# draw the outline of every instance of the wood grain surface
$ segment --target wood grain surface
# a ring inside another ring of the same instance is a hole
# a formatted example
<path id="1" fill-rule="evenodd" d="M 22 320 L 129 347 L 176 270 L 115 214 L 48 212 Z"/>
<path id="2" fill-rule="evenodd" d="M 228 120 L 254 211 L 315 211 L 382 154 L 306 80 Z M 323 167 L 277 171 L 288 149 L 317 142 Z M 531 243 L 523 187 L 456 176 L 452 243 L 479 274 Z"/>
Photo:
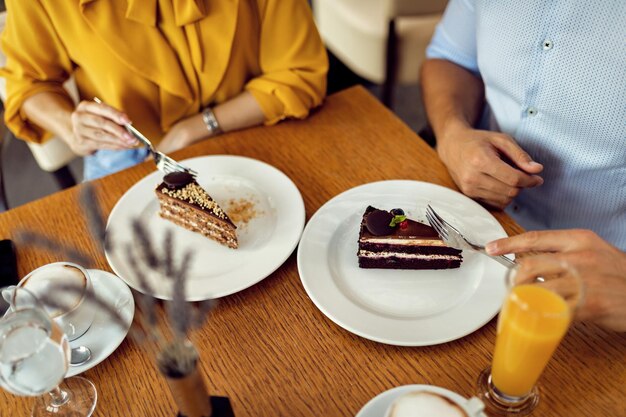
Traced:
<path id="1" fill-rule="evenodd" d="M 354 416 L 368 400 L 387 389 L 406 384 L 431 384 L 447 388 L 467 397 L 474 395 L 477 374 L 490 363 L 495 337 L 495 320 L 462 339 L 436 346 L 414 348 L 390 346 L 363 339 L 337 326 L 316 308 L 301 285 L 294 252 L 275 273 L 248 289 L 222 299 L 209 321 L 191 337 L 201 353 L 201 366 L 211 394 L 230 397 L 237 417 L 282 416 L 289 417 Z M 360 86 L 328 97 L 324 106 L 304 121 L 294 121 L 232 133 L 200 143 L 172 155 L 178 159 L 201 155 L 224 154 L 248 156 L 269 163 L 286 173 L 296 184 L 304 197 L 307 219 L 326 201 L 345 190 L 368 182 L 392 179 L 414 179 L 456 188 L 434 151 Z M 543 399 L 533 416 L 626 416 L 626 336 L 607 332 L 593 325 L 575 324 L 542 375 Z M 107 360 L 83 374 L 97 385 L 99 398 L 95 416 L 175 416 L 175 407 L 164 380 L 154 366 L 154 355 L 150 345 L 128 337 Z M 38 230 L 65 243 L 81 247 L 93 258 L 95 267 L 111 271 L 104 257 L 90 237 L 77 200 L 79 186 L 0 214 L 0 238 L 14 238 L 17 230 Z M 150 162 L 94 182 L 106 216 L 129 187 L 155 169 Z M 57 254 L 26 246 L 17 247 L 20 275 L 46 263 L 62 260 Z M 16 397 L 0 390 L 0 416 L 29 416 L 32 399 Z M 510 235 L 523 230 L 502 212 L 492 212 Z"/>

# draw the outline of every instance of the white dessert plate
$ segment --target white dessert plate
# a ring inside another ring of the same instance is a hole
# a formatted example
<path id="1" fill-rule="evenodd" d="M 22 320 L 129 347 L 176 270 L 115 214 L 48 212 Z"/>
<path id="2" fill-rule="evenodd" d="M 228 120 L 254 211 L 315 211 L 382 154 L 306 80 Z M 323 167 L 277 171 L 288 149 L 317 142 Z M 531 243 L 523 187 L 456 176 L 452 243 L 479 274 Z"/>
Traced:
<path id="1" fill-rule="evenodd" d="M 82 345 L 87 347 L 91 350 L 92 356 L 90 360 L 81 366 L 70 366 L 66 377 L 75 376 L 92 368 L 100 363 L 113 353 L 126 337 L 133 320 L 135 309 L 134 300 L 130 289 L 119 277 L 106 271 L 90 269 L 88 271 L 91 278 L 96 296 L 115 309 L 121 316 L 125 324 L 124 328 L 113 322 L 109 314 L 97 312 L 92 324 L 86 333 L 77 339 L 70 342 L 72 348 Z"/>
<path id="2" fill-rule="evenodd" d="M 460 193 L 441 186 L 418 181 L 396 180 L 371 183 L 348 190 L 330 200 L 313 215 L 304 231 L 298 250 L 298 269 L 304 288 L 315 305 L 329 318 L 344 329 L 368 339 L 387 344 L 407 346 L 422 346 L 439 344 L 460 338 L 482 327 L 499 311 L 505 292 L 505 267 L 481 254 L 464 251 L 461 268 L 446 270 L 392 270 L 359 268 L 357 256 L 359 228 L 363 213 L 368 205 L 383 209 L 402 208 L 409 218 L 426 223 L 425 212 L 427 204 L 431 204 L 436 211 L 473 241 L 482 243 L 507 236 L 500 224 L 486 209 Z"/>
<path id="3" fill-rule="evenodd" d="M 397 398 L 412 391 L 423 391 L 430 392 L 446 396 L 458 402 L 463 403 L 467 402 L 469 400 L 454 392 L 444 388 L 430 385 L 404 385 L 388 390 L 378 395 L 372 399 L 357 413 L 355 417 L 384 417 L 388 409 Z M 481 411 L 477 416 L 484 417 L 488 417 Z"/>
<path id="4" fill-rule="evenodd" d="M 130 232 L 132 219 L 141 218 L 151 234 L 158 253 L 163 253 L 163 239 L 168 229 L 173 233 L 173 260 L 178 266 L 188 250 L 193 252 L 193 259 L 186 283 L 186 300 L 197 301 L 226 296 L 250 287 L 271 274 L 288 258 L 298 243 L 304 226 L 305 210 L 301 194 L 290 178 L 274 167 L 258 160 L 237 156 L 216 155 L 192 158 L 180 162 L 198 172 L 197 181 L 232 218 L 237 227 L 239 249 L 231 249 L 199 234 L 192 232 L 163 219 L 158 215 L 159 205 L 154 190 L 162 180 L 163 174 L 157 171 L 148 175 L 131 187 L 118 202 L 109 216 L 107 230 L 111 232 L 113 250 L 106 250 L 106 257 L 112 269 L 132 288 L 161 299 L 172 299 L 172 280 L 159 274 L 146 275 L 151 290 L 144 289 L 133 272 L 124 248 L 128 245 L 136 245 Z M 250 221 L 237 220 L 230 209 L 234 206 L 238 211 L 242 203 L 248 207 L 246 218 Z"/>

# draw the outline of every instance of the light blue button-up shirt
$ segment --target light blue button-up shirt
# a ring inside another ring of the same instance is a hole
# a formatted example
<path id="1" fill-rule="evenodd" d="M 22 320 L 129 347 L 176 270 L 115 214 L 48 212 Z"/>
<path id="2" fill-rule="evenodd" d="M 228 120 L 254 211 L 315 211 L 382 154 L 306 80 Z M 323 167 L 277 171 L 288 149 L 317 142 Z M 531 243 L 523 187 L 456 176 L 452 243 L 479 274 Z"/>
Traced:
<path id="1" fill-rule="evenodd" d="M 525 229 L 589 228 L 626 251 L 626 0 L 552 0 L 451 0 L 427 51 L 427 57 L 449 60 L 468 69 L 481 77 L 485 85 L 487 108 L 480 127 L 509 134 L 537 161 L 544 165 L 543 186 L 523 190 L 507 210 Z"/>

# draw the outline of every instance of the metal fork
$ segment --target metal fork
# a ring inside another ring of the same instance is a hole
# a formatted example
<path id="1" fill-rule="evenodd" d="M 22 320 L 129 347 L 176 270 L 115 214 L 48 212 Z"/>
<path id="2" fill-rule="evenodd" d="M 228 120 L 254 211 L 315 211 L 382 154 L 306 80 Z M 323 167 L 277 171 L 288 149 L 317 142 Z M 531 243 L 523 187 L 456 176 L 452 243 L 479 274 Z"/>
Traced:
<path id="1" fill-rule="evenodd" d="M 195 177 L 198 175 L 197 172 L 181 164 L 170 157 L 159 151 L 152 145 L 151 141 L 135 128 L 131 123 L 123 124 L 127 131 L 141 142 L 147 147 L 153 158 L 158 169 L 166 174 L 173 172 L 187 172 Z M 104 103 L 97 97 L 94 97 L 94 101 L 100 104 Z"/>
<path id="2" fill-rule="evenodd" d="M 474 243 L 465 238 L 457 229 L 438 215 L 430 205 L 428 205 L 426 211 L 426 218 L 431 225 L 447 245 L 456 249 L 463 250 L 467 249 L 479 252 L 489 257 L 510 268 L 516 264 L 514 261 L 504 256 L 492 256 L 487 253 L 484 246 Z"/>

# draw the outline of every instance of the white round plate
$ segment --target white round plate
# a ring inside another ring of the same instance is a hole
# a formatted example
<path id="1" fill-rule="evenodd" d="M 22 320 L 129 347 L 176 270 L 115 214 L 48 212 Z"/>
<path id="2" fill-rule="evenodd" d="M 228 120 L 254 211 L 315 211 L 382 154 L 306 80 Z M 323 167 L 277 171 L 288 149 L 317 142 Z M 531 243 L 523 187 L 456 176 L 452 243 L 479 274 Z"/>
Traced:
<path id="1" fill-rule="evenodd" d="M 304 288 L 317 307 L 329 318 L 343 328 L 362 337 L 387 344 L 407 346 L 425 346 L 447 342 L 464 336 L 483 326 L 498 312 L 505 294 L 505 267 L 481 254 L 464 251 L 461 267 L 457 269 L 439 270 L 392 270 L 359 268 L 357 256 L 359 227 L 367 205 L 382 209 L 403 208 L 409 218 L 426 223 L 425 212 L 427 204 L 431 204 L 436 211 L 469 238 L 478 243 L 485 243 L 494 239 L 506 237 L 506 233 L 496 219 L 480 205 L 456 191 L 430 183 L 402 180 L 370 183 L 351 189 L 331 199 L 314 214 L 304 231 L 298 250 L 298 269 Z"/>
<path id="2" fill-rule="evenodd" d="M 305 216 L 304 204 L 300 192 L 292 181 L 281 171 L 261 161 L 239 156 L 216 155 L 192 158 L 180 162 L 198 172 L 197 181 L 227 213 L 230 202 L 244 200 L 254 204 L 255 217 L 245 224 L 236 224 L 239 243 L 239 249 L 230 249 L 198 233 L 191 232 L 158 216 L 159 204 L 154 190 L 162 180 L 163 174 L 157 171 L 148 175 L 131 187 L 118 202 L 109 216 L 107 230 L 112 233 L 113 251 L 107 251 L 106 256 L 111 268 L 132 288 L 161 299 L 172 299 L 172 281 L 159 274 L 148 275 L 152 292 L 144 289 L 133 272 L 123 249 L 129 244 L 133 245 L 131 223 L 134 218 L 141 218 L 151 234 L 158 251 L 162 250 L 162 242 L 167 230 L 173 230 L 173 261 L 178 265 L 188 250 L 194 251 L 194 256 L 186 283 L 186 301 L 198 301 L 226 296 L 250 287 L 274 272 L 290 255 L 298 243 L 304 226 Z"/>
<path id="3" fill-rule="evenodd" d="M 468 401 L 467 399 L 452 391 L 440 387 L 429 385 L 404 385 L 388 390 L 378 395 L 372 399 L 359 411 L 355 417 L 384 417 L 388 409 L 396 398 L 413 391 L 425 391 L 447 396 L 457 402 L 464 403 Z M 481 412 L 477 415 L 481 417 L 487 417 L 484 413 Z"/>
<path id="4" fill-rule="evenodd" d="M 115 351 L 127 335 L 133 320 L 135 308 L 134 300 L 130 289 L 120 278 L 106 271 L 89 269 L 88 272 L 92 281 L 95 295 L 114 308 L 121 316 L 125 324 L 125 328 L 112 321 L 110 315 L 97 312 L 92 324 L 86 333 L 77 339 L 70 342 L 72 348 L 82 345 L 87 347 L 91 350 L 92 356 L 88 362 L 79 366 L 70 366 L 66 377 L 75 376 L 99 364 Z"/>

